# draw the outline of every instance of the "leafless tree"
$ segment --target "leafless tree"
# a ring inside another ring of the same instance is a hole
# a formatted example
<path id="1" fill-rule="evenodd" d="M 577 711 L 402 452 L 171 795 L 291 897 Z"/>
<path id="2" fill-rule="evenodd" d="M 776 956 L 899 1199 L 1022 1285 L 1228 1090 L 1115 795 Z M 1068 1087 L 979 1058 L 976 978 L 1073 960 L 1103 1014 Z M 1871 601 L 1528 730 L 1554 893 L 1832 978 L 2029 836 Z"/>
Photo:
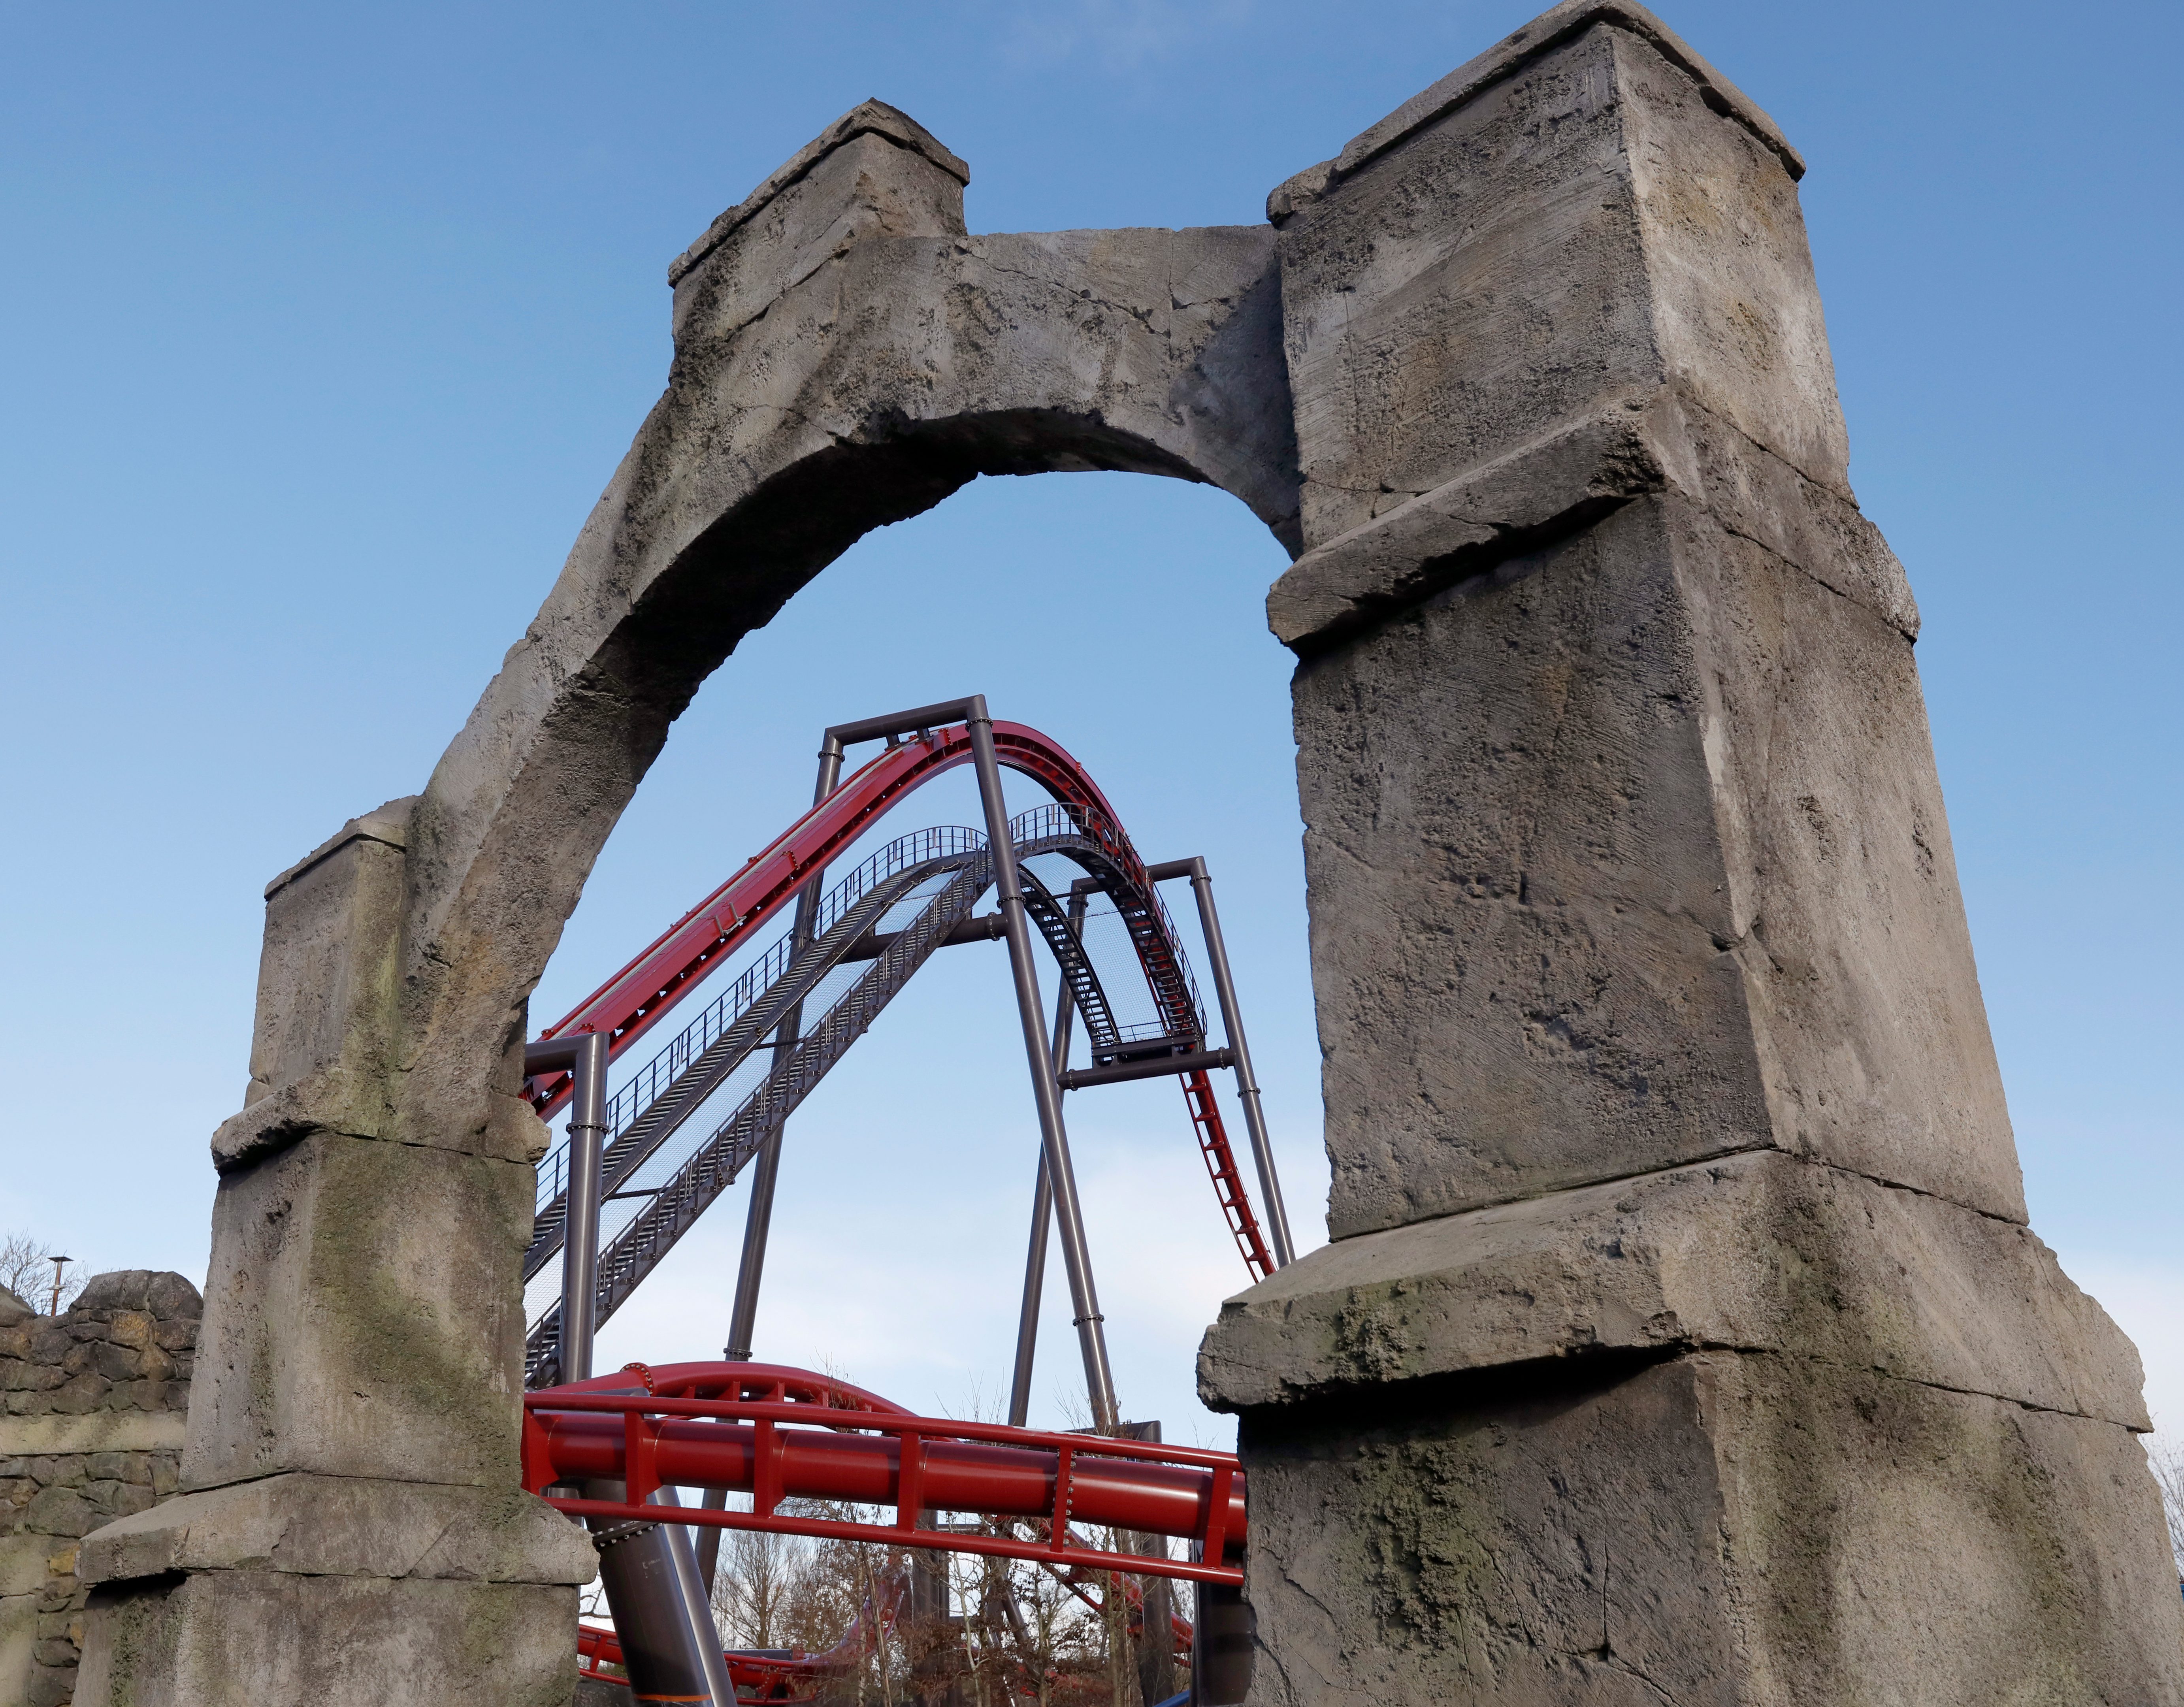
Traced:
<path id="1" fill-rule="evenodd" d="M 2148 1456 L 2161 1492 L 2166 1518 L 2168 1536 L 2180 1579 L 2184 1579 L 2184 1444 L 2155 1436 L 2147 1442 Z"/>
<path id="2" fill-rule="evenodd" d="M 42 1314 L 51 1311 L 54 1305 L 55 1257 L 63 1254 L 53 1247 L 25 1232 L 15 1232 L 0 1241 L 0 1283 Z M 61 1271 L 58 1305 L 63 1310 L 81 1293 L 90 1275 L 86 1267 L 77 1263 Z"/>
<path id="3" fill-rule="evenodd" d="M 730 1529 L 723 1532 L 713 1593 L 713 1609 L 726 1645 L 738 1648 L 765 1649 L 788 1646 L 792 1609 L 800 1597 L 812 1562 L 811 1543 L 797 1537 Z"/>
<path id="4" fill-rule="evenodd" d="M 1162 1582 L 1135 1613 L 1126 1580 L 1104 1572 L 1071 1582 L 1039 1563 L 827 1538 L 811 1539 L 733 1530 L 722 1534 L 712 1607 L 726 1646 L 835 1655 L 839 1665 L 816 1696 L 817 1707 L 904 1707 L 952 1695 L 969 1707 L 1139 1707 L 1154 1678 L 1171 1676 L 1166 1665 L 1150 1673 L 1140 1648 L 1167 1639 L 1169 1598 Z M 783 1503 L 782 1512 L 862 1524 L 890 1524 L 893 1509 L 801 1500 Z M 1044 1532 L 1037 1523 L 995 1516 L 973 1521 L 972 1527 L 1030 1540 Z M 1083 1538 L 1106 1550 L 1136 1551 L 1139 1538 L 1096 1530 Z M 1132 1617 L 1143 1621 L 1144 1634 L 1133 1638 Z"/>

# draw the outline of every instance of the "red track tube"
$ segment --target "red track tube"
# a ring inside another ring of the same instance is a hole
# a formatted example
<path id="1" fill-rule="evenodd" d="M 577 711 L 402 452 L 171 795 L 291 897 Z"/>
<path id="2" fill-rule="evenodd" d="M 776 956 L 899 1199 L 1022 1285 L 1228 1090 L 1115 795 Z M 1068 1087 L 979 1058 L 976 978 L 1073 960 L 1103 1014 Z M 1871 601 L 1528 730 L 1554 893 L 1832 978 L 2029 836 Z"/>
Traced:
<path id="1" fill-rule="evenodd" d="M 1050 1517 L 1056 1507 L 1056 1451 L 943 1438 L 952 1425 L 944 1420 L 905 1420 L 925 1437 L 923 1472 L 915 1496 L 920 1511 L 965 1512 L 1027 1518 Z M 1178 1537 L 1201 1534 L 1207 1526 L 1213 1470 L 1097 1455 L 1098 1437 L 1076 1436 L 1068 1504 L 1072 1522 Z M 894 1505 L 900 1492 L 900 1442 L 894 1436 L 784 1425 L 774 1430 L 780 1497 Z M 668 1419 L 660 1425 L 653 1470 L 661 1483 L 749 1493 L 755 1487 L 756 1431 L 751 1425 Z M 550 1411 L 541 1405 L 534 1412 L 538 1442 L 556 1482 L 624 1480 L 626 1429 L 622 1415 Z M 1246 1520 L 1244 1477 L 1234 1476 L 1224 1529 L 1231 1551 L 1240 1553 Z"/>

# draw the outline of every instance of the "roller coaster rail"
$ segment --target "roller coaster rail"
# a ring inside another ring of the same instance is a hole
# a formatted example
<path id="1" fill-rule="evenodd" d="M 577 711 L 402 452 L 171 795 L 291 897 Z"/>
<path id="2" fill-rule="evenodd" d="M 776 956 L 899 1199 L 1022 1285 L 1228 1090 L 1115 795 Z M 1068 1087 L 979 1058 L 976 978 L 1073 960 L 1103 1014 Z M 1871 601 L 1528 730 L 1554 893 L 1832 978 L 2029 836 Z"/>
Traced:
<path id="1" fill-rule="evenodd" d="M 1085 1594 L 1086 1572 L 1173 1578 L 1201 1585 L 1200 1639 L 1234 1649 L 1234 1612 L 1207 1637 L 1205 1594 L 1233 1596 L 1241 1580 L 1245 1483 L 1233 1455 L 1151 1444 L 1119 1419 L 1062 1115 L 1062 1093 L 1145 1077 L 1176 1076 L 1224 1218 L 1255 1280 L 1286 1264 L 1293 1252 L 1206 866 L 1195 859 L 1148 868 L 1083 767 L 1036 729 L 992 720 L 978 697 L 827 730 L 811 808 L 526 1051 L 526 1093 L 541 1118 L 569 1108 L 569 1137 L 542 1166 L 526 1280 L 561 1252 L 562 1294 L 527 1336 L 524 1484 L 598 1532 L 616 1634 L 592 1642 L 595 1665 L 610 1644 L 650 1686 L 689 1700 L 775 1699 L 841 1656 L 722 1655 L 704 1608 L 714 1542 L 727 1529 L 782 1533 L 1033 1561 Z M 1006 941 L 1042 1139 L 1009 1425 L 916 1417 L 860 1391 L 747 1360 L 787 1118 L 939 947 L 998 937 Z M 755 1158 L 756 1162 L 727 1362 L 590 1379 L 592 1336 Z M 1050 1225 L 1060 1237 L 1095 1428 L 1058 1435 L 1022 1428 Z M 976 767 L 985 829 L 940 826 L 895 839 L 823 890 L 827 869 L 922 784 L 967 762 Z M 1153 1003 L 1150 1023 L 1123 1024 L 1082 935 L 1089 899 L 1111 900 Z M 772 923 L 788 928 L 614 1093 L 605 1095 L 609 1067 Z M 1227 1040 L 1212 1047 L 1201 996 L 1157 884 L 1191 879 Z M 630 1184 L 760 1051 L 771 1058 L 759 1081 L 655 1185 Z M 1209 1074 L 1234 1069 L 1268 1214 L 1263 1225 L 1239 1174 Z M 1011 819 L 1001 804 L 1000 767 L 1028 774 L 1055 799 Z M 1061 973 L 1050 1037 L 1030 954 L 1035 930 Z M 1057 854 L 1081 869 L 1064 901 L 1024 863 Z M 1146 1554 L 1089 1546 L 1071 1520 L 1141 1535 Z M 893 1523 L 815 1515 L 797 1501 L 894 1507 Z M 807 1028 L 803 1008 L 837 968 L 864 968 Z M 601 1247 L 601 1203 L 621 1198 L 643 1206 Z M 872 739 L 886 750 L 844 778 L 845 750 Z M 1070 1039 L 1081 1018 L 1092 1065 L 1069 1068 Z M 978 1522 L 935 1526 L 936 1512 L 978 1513 Z M 1191 1556 L 1179 1560 L 1157 1537 L 1187 1538 Z M 677 1488 L 703 1490 L 702 1507 L 682 1506 Z M 749 1512 L 726 1509 L 738 1490 L 752 1496 Z M 893 1614 L 875 1605 L 866 1640 Z M 710 1537 L 699 1564 L 691 1534 Z M 996 911 L 974 911 L 990 888 Z"/>
<path id="2" fill-rule="evenodd" d="M 751 1493 L 752 1510 L 675 1509 L 674 1524 L 881 1543 L 1207 1583 L 1240 1585 L 1245 1481 L 1234 1454 L 1087 1435 L 1062 1434 L 877 1410 L 820 1410 L 811 1404 L 586 1390 L 579 1386 L 526 1395 L 522 1456 L 524 1486 L 568 1515 L 620 1524 L 660 1523 L 663 1508 L 650 1501 L 662 1486 Z M 1116 1552 L 1077 1543 L 1071 1519 L 1085 1523 L 1195 1541 L 1197 1560 Z M 921 1515 L 944 1509 L 1040 1520 L 1043 1532 L 1028 1537 L 920 1527 Z M 893 1525 L 778 1513 L 785 1498 L 894 1506 Z M 556 1487 L 621 1481 L 627 1495 L 616 1500 L 552 1492 Z M 685 1380 L 733 1376 L 746 1365 L 677 1365 Z"/>

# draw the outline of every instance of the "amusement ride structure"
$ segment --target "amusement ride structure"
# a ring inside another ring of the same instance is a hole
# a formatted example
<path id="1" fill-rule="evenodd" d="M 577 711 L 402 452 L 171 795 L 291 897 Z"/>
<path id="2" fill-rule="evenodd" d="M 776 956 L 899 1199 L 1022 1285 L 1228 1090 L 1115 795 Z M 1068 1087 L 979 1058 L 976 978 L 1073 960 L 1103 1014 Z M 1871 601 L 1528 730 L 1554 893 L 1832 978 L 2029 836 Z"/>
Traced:
<path id="1" fill-rule="evenodd" d="M 1221 1211 L 1254 1280 L 1290 1261 L 1293 1248 L 1209 878 L 1201 859 L 1145 865 L 1096 784 L 1060 745 L 1031 728 L 989 719 L 982 695 L 827 729 L 811 808 L 525 1052 L 528 1096 L 542 1118 L 569 1111 L 568 1136 L 543 1162 L 525 1281 L 560 1284 L 528 1330 L 524 1484 L 593 1530 L 614 1630 L 582 1627 L 582 1665 L 620 1667 L 636 1699 L 727 1703 L 807 1699 L 879 1641 L 905 1603 L 933 1596 L 932 1572 L 906 1566 L 878 1581 L 840 1646 L 830 1654 L 723 1653 L 708 1607 L 720 1531 L 728 1528 L 880 1543 L 929 1560 L 942 1550 L 1035 1562 L 1091 1602 L 1123 1583 L 1128 1626 L 1151 1648 L 1188 1654 L 1191 1682 L 1174 1702 L 1238 1700 L 1245 1484 L 1232 1454 L 1161 1445 L 1156 1425 L 1122 1422 L 1062 1115 L 1064 1093 L 1150 1077 L 1177 1077 Z M 1041 1138 L 1007 1425 L 919 1417 L 829 1376 L 750 1361 L 757 1306 L 787 1118 L 939 949 L 999 937 L 1006 944 Z M 591 1373 L 593 1335 L 747 1166 L 753 1169 L 744 1244 L 723 1360 Z M 1026 1428 L 1050 1234 L 1059 1236 L 1094 1425 L 1057 1434 Z M 922 784 L 966 763 L 974 767 L 985 828 L 929 828 L 895 839 L 828 885 L 828 869 Z M 609 1070 L 705 980 L 772 930 L 778 934 L 723 991 L 608 1095 Z M 1130 1024 L 1087 942 L 1094 898 L 1110 903 L 1150 1001 L 1151 1019 Z M 1191 881 L 1224 1037 L 1217 1046 L 1159 884 Z M 1253 1208 L 1212 1082 L 1233 1071 L 1264 1213 Z M 1001 790 L 1003 767 L 1032 777 L 1053 801 L 1011 817 Z M 1198 1586 L 1196 1618 L 1177 1618 L 1148 1587 L 1172 1578 Z M 1061 969 L 1051 1030 L 1041 1004 L 1034 933 Z M 1083 873 L 1057 893 L 1026 862 L 1064 857 Z M 893 1522 L 811 1514 L 820 1508 L 893 1507 Z M 844 777 L 847 750 L 877 740 L 884 750 Z M 1080 1019 L 1091 1065 L 1068 1066 Z M 1115 1546 L 1095 1546 L 1086 1528 L 1112 1531 Z"/>

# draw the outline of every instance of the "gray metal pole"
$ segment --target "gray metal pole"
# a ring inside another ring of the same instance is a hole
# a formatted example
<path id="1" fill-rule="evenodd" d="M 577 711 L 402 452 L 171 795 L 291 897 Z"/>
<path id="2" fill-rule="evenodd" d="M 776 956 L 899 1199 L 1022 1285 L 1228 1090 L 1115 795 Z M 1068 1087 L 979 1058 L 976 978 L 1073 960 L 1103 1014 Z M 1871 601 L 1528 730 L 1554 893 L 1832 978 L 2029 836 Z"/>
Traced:
<path id="1" fill-rule="evenodd" d="M 1043 1146 L 1038 1166 L 1008 1418 L 1010 1427 L 1026 1427 L 1034 1363 L 1039 1318 L 1053 1211 L 1052 1190 Z M 1074 1009 L 1071 989 L 1065 975 L 1059 981 L 1052 1057 L 1057 1075 L 1066 1068 L 1070 1048 Z M 1073 893 L 1069 917 L 1072 930 L 1081 931 L 1089 896 Z"/>
<path id="2" fill-rule="evenodd" d="M 1189 868 L 1228 1048 L 1234 1052 L 1238 1092 L 1259 1180 L 1276 1266 L 1284 1267 L 1294 1260 L 1294 1248 L 1261 1100 L 1240 1017 L 1240 1012 L 1206 867 L 1202 857 L 1182 862 Z"/>
<path id="3" fill-rule="evenodd" d="M 569 1171 L 564 1233 L 564 1269 L 558 1348 L 559 1381 L 563 1383 L 587 1380 L 591 1376 L 601 1196 L 601 1163 L 605 1132 L 604 1108 L 609 1047 L 609 1035 L 594 1032 L 576 1040 L 571 1108 Z"/>
<path id="4" fill-rule="evenodd" d="M 728 1361 L 748 1361 L 752 1354 L 756 1308 L 770 1233 L 771 1215 L 777 1185 L 784 1126 L 777 1127 L 761 1146 L 755 1167 L 725 1357 Z M 800 1034 L 801 1002 L 790 1007 L 774 1035 L 784 1047 L 773 1052 L 776 1063 L 786 1061 L 786 1046 L 793 1044 Z"/>
<path id="5" fill-rule="evenodd" d="M 588 1520 L 599 1545 L 601 1578 L 633 1692 L 638 1700 L 667 1700 L 733 1707 L 737 1701 L 700 1573 L 685 1526 L 671 1523 L 636 1524 L 595 1518 Z M 598 1482 L 586 1485 L 588 1498 L 626 1498 L 623 1483 Z M 663 1487 L 652 1497 L 654 1504 L 679 1507 L 676 1490 Z"/>
<path id="6" fill-rule="evenodd" d="M 1007 1422 L 1011 1427 L 1027 1427 L 1035 1355 L 1037 1330 L 1053 1211 L 1053 1193 L 1043 1147 L 1037 1167 L 1033 1212 Z"/>
<path id="7" fill-rule="evenodd" d="M 1046 1033 L 1028 926 L 1018 878 L 989 716 L 983 695 L 972 698 L 967 720 L 985 816 L 998 901 L 1009 950 L 1022 1033 L 1083 1358 L 1095 1427 L 1112 1430 L 1119 1418 L 1061 1110 L 1061 1094 Z"/>
<path id="8" fill-rule="evenodd" d="M 755 1320 L 778 1178 L 783 1131 L 778 1129 L 762 1146 L 755 1169 L 726 1356 L 728 1361 L 749 1361 L 755 1336 Z M 823 868 L 814 874 L 798 897 L 792 932 L 792 957 L 811 943 L 824 874 Z M 820 751 L 813 805 L 822 802 L 838 786 L 844 756 L 842 742 L 830 732 Z M 791 1045 L 800 1036 L 801 1001 L 788 1008 L 774 1035 L 777 1043 Z M 776 1063 L 786 1060 L 786 1047 L 773 1052 Z"/>
<path id="9" fill-rule="evenodd" d="M 771 1214 L 776 1198 L 785 1126 L 777 1127 L 761 1146 L 754 1169 L 725 1358 L 733 1363 L 750 1360 L 755 1337 L 755 1315 L 770 1236 Z M 822 867 L 799 894 L 792 930 L 792 957 L 811 942 L 824 873 Z M 823 801 L 838 786 L 844 756 L 843 743 L 830 732 L 821 748 L 813 805 Z M 716 1580 L 722 1531 L 710 1526 L 700 1531 L 695 1544 L 696 1567 L 709 1594 Z M 785 1063 L 788 1048 L 800 1037 L 801 1001 L 788 1008 L 775 1033 L 774 1062 Z M 724 1490 L 708 1490 L 701 1501 L 706 1509 L 726 1509 Z"/>

